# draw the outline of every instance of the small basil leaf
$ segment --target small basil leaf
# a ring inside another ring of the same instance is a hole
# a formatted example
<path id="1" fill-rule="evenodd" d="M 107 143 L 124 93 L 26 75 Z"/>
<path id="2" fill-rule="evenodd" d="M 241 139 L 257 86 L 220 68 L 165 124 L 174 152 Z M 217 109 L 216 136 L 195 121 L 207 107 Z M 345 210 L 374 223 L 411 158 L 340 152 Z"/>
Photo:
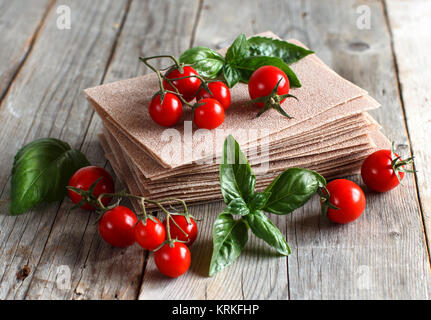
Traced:
<path id="1" fill-rule="evenodd" d="M 241 72 L 233 66 L 229 64 L 225 64 L 223 68 L 223 74 L 227 84 L 229 88 L 231 88 L 236 85 L 240 80 L 241 82 Z"/>
<path id="2" fill-rule="evenodd" d="M 285 238 L 278 228 L 274 225 L 270 219 L 260 210 L 256 210 L 250 214 L 245 217 L 253 233 L 258 237 L 262 239 L 277 250 L 281 254 L 285 255 L 289 255 L 291 252 L 290 248 Z"/>
<path id="3" fill-rule="evenodd" d="M 211 276 L 225 268 L 234 262 L 238 258 L 248 239 L 248 227 L 246 223 L 243 219 L 235 220 L 231 214 L 221 213 L 214 223 L 213 230 L 213 252 L 210 265 L 209 274 Z"/>
<path id="4" fill-rule="evenodd" d="M 220 167 L 220 182 L 221 190 L 225 203 L 228 204 L 233 200 L 237 198 L 242 198 L 247 203 L 254 193 L 256 178 L 245 156 L 240 149 L 239 145 L 232 135 L 229 135 L 224 142 L 223 152 Z"/>
<path id="5" fill-rule="evenodd" d="M 231 201 L 224 210 L 223 213 L 229 213 L 235 215 L 245 215 L 249 214 L 250 211 L 247 205 L 243 199 L 241 198 L 236 198 Z"/>
<path id="6" fill-rule="evenodd" d="M 252 210 L 258 210 L 263 208 L 269 199 L 271 195 L 271 192 L 258 192 L 253 195 L 253 196 L 249 201 L 248 205 L 251 211 Z"/>
<path id="7" fill-rule="evenodd" d="M 325 179 L 318 173 L 310 170 L 298 168 L 290 168 L 281 173 L 265 190 L 265 192 L 271 192 L 271 195 L 262 210 L 277 214 L 287 214 L 300 207 L 305 204 L 318 189 L 318 188 L 326 185 Z"/>
<path id="8" fill-rule="evenodd" d="M 313 51 L 309 50 L 286 41 L 264 37 L 259 36 L 255 36 L 248 39 L 249 49 L 249 56 L 268 56 L 277 57 L 283 60 L 286 64 L 291 64 L 298 61 L 308 55 L 314 53 Z"/>
<path id="9" fill-rule="evenodd" d="M 295 88 L 301 87 L 301 83 L 294 72 L 284 61 L 279 58 L 275 57 L 263 56 L 254 56 L 252 57 L 248 57 L 244 59 L 235 66 L 241 73 L 241 81 L 248 82 L 248 80 L 254 71 L 263 66 L 268 65 L 274 66 L 280 68 L 287 76 L 289 80 L 290 87 Z"/>
<path id="10" fill-rule="evenodd" d="M 85 156 L 79 150 L 72 150 L 70 146 L 66 143 L 57 139 L 49 138 L 35 140 L 28 144 L 18 151 L 15 157 L 12 171 L 11 186 L 11 204 L 10 211 L 11 215 L 17 215 L 29 210 L 38 204 L 44 202 L 51 202 L 63 199 L 66 193 L 66 186 L 72 176 L 79 168 L 90 165 Z"/>
<path id="11" fill-rule="evenodd" d="M 179 61 L 181 63 L 188 64 L 192 66 L 201 76 L 212 79 L 218 76 L 222 69 L 224 64 L 224 58 L 220 54 L 215 51 L 211 49 L 206 47 L 198 46 L 199 47 L 194 47 L 187 50 L 180 56 Z"/>
<path id="12" fill-rule="evenodd" d="M 228 49 L 225 56 L 226 60 L 228 63 L 232 63 L 240 61 L 243 59 L 248 56 L 249 50 L 249 46 L 245 35 L 241 33 L 234 41 Z"/>

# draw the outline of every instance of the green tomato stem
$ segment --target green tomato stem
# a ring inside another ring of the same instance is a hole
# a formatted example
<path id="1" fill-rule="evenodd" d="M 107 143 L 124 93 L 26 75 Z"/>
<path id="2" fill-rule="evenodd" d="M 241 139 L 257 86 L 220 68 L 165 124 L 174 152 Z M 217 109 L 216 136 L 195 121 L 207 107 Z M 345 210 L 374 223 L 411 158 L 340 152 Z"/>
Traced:
<path id="1" fill-rule="evenodd" d="M 176 198 L 166 198 L 158 201 L 145 198 L 145 197 L 135 195 L 123 192 L 118 193 L 105 193 L 100 195 L 97 199 L 97 204 L 101 210 L 102 213 L 112 208 L 112 207 L 105 207 L 101 201 L 105 197 L 117 197 L 124 198 L 122 197 L 132 198 L 140 200 L 143 212 L 143 217 L 145 221 L 148 217 L 145 206 L 145 202 L 157 205 L 166 215 L 167 227 L 167 234 L 168 242 L 171 243 L 173 242 L 170 232 L 170 225 L 169 220 L 172 220 L 173 223 L 184 235 L 189 236 L 175 221 L 172 217 L 172 214 L 164 207 L 164 203 L 173 201 L 178 202 L 183 206 L 184 211 L 184 215 L 186 219 L 189 224 L 191 223 L 188 208 L 184 200 Z M 113 207 L 118 206 L 119 202 L 118 201 Z M 176 215 L 182 215 L 177 213 Z"/>

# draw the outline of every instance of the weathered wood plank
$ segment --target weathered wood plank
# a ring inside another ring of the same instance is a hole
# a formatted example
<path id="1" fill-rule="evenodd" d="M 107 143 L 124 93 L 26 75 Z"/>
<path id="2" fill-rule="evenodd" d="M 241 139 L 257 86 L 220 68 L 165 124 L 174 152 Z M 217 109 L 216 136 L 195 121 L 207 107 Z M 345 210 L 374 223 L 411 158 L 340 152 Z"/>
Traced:
<path id="1" fill-rule="evenodd" d="M 411 148 L 415 157 L 415 162 L 417 185 L 428 242 L 428 251 L 431 245 L 431 181 L 429 174 L 431 170 L 431 147 L 429 140 L 431 133 L 431 110 L 430 106 L 431 78 L 430 73 L 423 70 L 431 70 L 431 38 L 428 33 L 431 28 L 431 1 L 408 1 L 386 0 L 387 12 L 391 29 L 395 57 L 397 65 L 402 97 L 410 139 Z"/>
<path id="2" fill-rule="evenodd" d="M 34 0 L 30 6 L 27 0 L 20 0 L 12 1 L 4 0 L 0 2 L 0 33 L 1 31 L 0 44 L 0 99 L 4 96 L 11 82 L 24 61 L 29 51 L 36 36 L 45 15 L 51 4 L 52 0 Z"/>
<path id="3" fill-rule="evenodd" d="M 139 298 L 267 299 L 344 298 L 429 298 L 430 281 L 429 266 L 413 177 L 407 177 L 405 187 L 380 196 L 367 191 L 368 206 L 365 216 L 349 226 L 335 226 L 319 216 L 317 199 L 290 216 L 272 218 L 278 227 L 285 231 L 294 253 L 287 259 L 273 256 L 273 251 L 253 237 L 237 263 L 213 278 L 206 278 L 211 252 L 211 226 L 216 216 L 222 209 L 222 203 L 191 207 L 192 214 L 204 220 L 200 223 L 200 238 L 192 248 L 193 263 L 188 274 L 175 280 L 165 278 L 158 273 L 151 258 L 144 275 Z M 96 137 L 100 127 L 100 120 L 92 116 L 81 93 L 83 88 L 100 83 L 135 76 L 146 71 L 135 58 L 140 54 L 179 53 L 188 46 L 198 5 L 180 4 L 176 7 L 166 3 L 133 1 L 106 76 L 103 72 L 127 5 L 116 1 L 110 10 L 96 4 L 79 17 L 80 29 L 62 32 L 73 32 L 69 39 L 54 29 L 55 14 L 51 12 L 27 61 L 12 87 L 4 103 L 23 114 L 23 105 L 28 108 L 26 117 L 15 119 L 4 106 L 0 110 L 0 119 L 11 124 L 9 128 L 0 128 L 2 136 L 16 135 L 16 143 L 0 141 L 2 149 L 0 179 L 4 199 L 9 193 L 8 175 L 12 156 L 23 143 L 47 134 L 65 139 L 83 150 L 94 164 L 103 166 L 105 162 Z M 266 4 L 258 1 L 233 1 L 204 2 L 194 45 L 225 46 L 241 31 L 250 34 L 270 30 L 285 38 L 295 37 L 307 44 L 338 72 L 365 88 L 385 106 L 373 114 L 383 125 L 387 134 L 399 143 L 400 151 L 409 151 L 398 92 L 388 30 L 384 22 L 383 8 L 379 1 L 367 1 L 371 11 L 372 30 L 361 30 L 356 27 L 357 7 L 364 2 L 334 0 L 323 3 L 311 1 L 279 1 Z M 0 298 L 134 298 L 137 293 L 144 252 L 136 246 L 126 250 L 112 249 L 100 240 L 93 216 L 82 212 L 67 213 L 71 203 L 64 201 L 57 213 L 58 205 L 51 205 L 17 218 L 7 217 L 7 208 L 1 206 L 0 225 Z M 26 264 L 31 266 L 31 274 L 22 281 L 16 280 L 16 272 Z M 70 4 L 73 13 L 82 12 L 85 4 Z M 413 98 L 404 99 L 408 125 L 410 104 Z M 72 58 L 73 62 L 65 61 L 67 72 L 58 68 L 62 59 Z M 60 281 L 67 278 L 68 267 L 71 272 L 70 287 Z M 411 132 L 413 153 L 422 152 L 414 144 L 415 140 Z M 179 19 L 170 25 L 163 24 L 168 17 Z M 400 80 L 408 83 L 412 81 L 401 71 Z M 395 52 L 398 60 L 397 37 L 394 31 Z M 32 128 L 29 121 L 39 111 Z M 60 41 L 59 46 L 51 45 L 48 41 Z M 36 86 L 34 78 L 44 80 Z M 175 9 L 180 9 L 181 15 L 175 15 Z M 53 112 L 59 104 L 60 113 Z M 85 70 L 84 79 L 78 74 Z M 94 48 L 87 47 L 94 41 Z"/>
<path id="4" fill-rule="evenodd" d="M 202 220 L 199 224 L 200 230 L 198 239 L 191 248 L 192 262 L 190 271 L 185 275 L 176 279 L 167 279 L 158 272 L 153 259 L 150 259 L 144 276 L 142 289 L 139 299 L 283 299 L 289 299 L 289 291 L 287 273 L 287 259 L 278 255 L 262 241 L 250 234 L 249 241 L 242 255 L 235 264 L 211 278 L 208 277 L 208 271 L 212 250 L 212 225 L 216 217 L 224 208 L 224 202 L 218 202 L 213 204 L 192 206 L 190 210 L 193 215 Z M 203 45 L 215 48 L 221 48 L 226 46 L 241 32 L 252 34 L 257 32 L 251 29 L 250 16 L 256 12 L 258 1 L 220 1 L 216 3 L 209 1 L 204 1 L 193 45 Z M 282 230 L 286 230 L 286 219 L 278 217 L 271 217 L 274 223 Z"/>
<path id="5" fill-rule="evenodd" d="M 319 216 L 319 207 L 317 199 L 288 217 L 279 217 L 277 223 L 279 228 L 287 231 L 287 238 L 295 252 L 286 260 L 282 258 L 255 259 L 247 251 L 236 264 L 213 279 L 206 279 L 211 242 L 208 235 L 212 221 L 221 209 L 222 205 L 201 206 L 192 208 L 198 217 L 205 217 L 202 227 L 201 237 L 202 244 L 197 244 L 192 253 L 196 261 L 190 274 L 171 282 L 164 280 L 154 271 L 155 267 L 150 259 L 140 298 L 156 297 L 160 299 L 168 298 L 248 298 L 317 299 L 428 298 L 430 286 L 429 263 L 422 228 L 422 223 L 413 178 L 407 177 L 406 186 L 382 195 L 366 191 L 368 204 L 366 213 L 357 222 L 344 226 L 335 226 Z M 386 134 L 397 142 L 399 151 L 408 151 L 406 132 L 397 87 L 389 34 L 385 21 L 384 12 L 381 1 L 370 1 L 366 3 L 371 12 L 372 30 L 359 29 L 356 24 L 359 15 L 357 9 L 361 1 L 311 1 L 234 1 L 204 2 L 194 45 L 204 45 L 218 48 L 227 45 L 238 34 L 242 32 L 249 34 L 270 30 L 284 38 L 296 37 L 309 46 L 340 74 L 370 91 L 384 106 L 373 114 L 383 126 Z M 268 269 L 276 271 L 274 277 L 282 283 L 277 289 L 266 277 Z M 239 290 L 238 288 L 260 288 L 257 290 Z M 363 186 L 358 176 L 352 179 Z"/>
<path id="6" fill-rule="evenodd" d="M 0 174 L 0 184 L 2 188 L 2 198 L 7 198 L 9 194 L 9 176 L 14 154 L 24 144 L 36 138 L 50 136 L 66 140 L 74 147 L 80 147 L 92 113 L 81 92 L 85 88 L 100 83 L 118 32 L 116 24 L 121 22 L 127 8 L 127 1 L 101 1 L 63 1 L 53 4 L 30 55 L 11 86 L 0 110 L 0 121 L 8 126 L 0 127 L 0 136 L 14 138 L 0 140 L 2 170 Z M 1 258 L 0 273 L 0 299 L 24 298 L 32 280 L 37 279 L 42 286 L 55 278 L 58 265 L 69 267 L 75 277 L 71 279 L 73 284 L 80 271 L 75 269 L 75 260 L 90 244 L 76 231 L 87 225 L 90 215 L 84 212 L 76 212 L 72 215 L 65 216 L 63 212 L 58 215 L 59 203 L 44 205 L 33 211 L 17 217 L 8 216 L 8 207 L 2 205 L 0 219 L 1 230 L 0 239 L 0 254 Z M 71 12 L 71 29 L 59 30 L 56 23 L 58 16 L 55 9 L 60 5 L 69 5 Z M 54 225 L 60 225 L 66 241 L 50 244 L 54 247 L 47 246 L 47 240 Z M 58 264 L 48 265 L 38 264 L 45 249 L 58 252 Z M 16 273 L 27 264 L 31 270 L 29 275 L 25 279 L 17 280 Z"/>
<path id="7" fill-rule="evenodd" d="M 68 213 L 71 204 L 67 201 L 61 206 L 56 223 L 53 227 L 41 259 L 41 265 L 52 267 L 42 269 L 33 280 L 27 294 L 26 298 L 30 299 L 34 298 L 53 299 L 63 298 L 68 299 L 136 299 L 141 283 L 141 277 L 143 270 L 146 253 L 137 245 L 124 249 L 115 249 L 107 244 L 100 238 L 94 216 L 90 217 L 83 225 L 70 228 L 66 234 L 63 230 L 74 221 L 81 211 Z M 198 1 L 176 1 L 174 6 L 169 2 L 153 1 L 136 1 L 132 2 L 105 77 L 102 82 L 108 82 L 138 76 L 149 71 L 137 58 L 141 55 L 152 55 L 160 53 L 177 53 L 187 48 L 190 42 L 194 19 L 198 6 Z M 101 129 L 101 119 L 94 114 L 83 143 L 82 152 L 91 155 L 92 164 L 104 165 L 104 159 L 97 136 Z M 56 268 L 62 265 L 69 265 L 67 261 L 73 261 L 71 290 L 58 288 L 56 281 Z M 57 250 L 57 246 L 66 246 L 70 249 L 66 251 Z M 70 238 L 76 238 L 81 240 L 70 243 Z M 165 21 L 172 21 L 168 25 Z"/>
<path id="8" fill-rule="evenodd" d="M 428 298 L 430 293 L 430 277 L 428 260 L 413 177 L 408 177 L 405 182 L 406 186 L 385 194 L 376 194 L 367 190 L 357 176 L 354 180 L 364 187 L 367 198 L 367 210 L 362 218 L 355 223 L 344 226 L 334 226 L 318 216 L 316 202 L 313 209 L 305 208 L 292 215 L 292 223 L 289 223 L 289 239 L 296 242 L 297 251 L 296 258 L 289 258 L 289 278 L 291 299 L 317 298 L 334 299 L 377 299 Z M 389 32 L 386 26 L 383 8 L 380 1 L 366 1 L 371 15 L 371 29 L 360 29 L 357 24 L 360 14 L 357 10 L 363 3 L 359 1 L 328 1 L 324 2 L 304 1 L 302 7 L 295 7 L 298 14 L 292 18 L 296 35 L 314 50 L 336 71 L 348 79 L 369 91 L 372 96 L 382 103 L 383 107 L 373 112 L 373 116 L 382 124 L 384 133 L 390 138 L 401 144 L 397 147 L 402 153 L 409 150 L 401 147 L 408 144 L 397 87 L 396 76 L 391 51 Z M 290 6 L 299 2 L 289 2 Z"/>
<path id="9" fill-rule="evenodd" d="M 139 299 L 239 299 L 288 299 L 287 266 L 286 258 L 281 258 L 262 241 L 254 237 L 249 231 L 249 240 L 242 254 L 236 262 L 227 269 L 210 278 L 208 272 L 212 251 L 212 226 L 215 219 L 225 206 L 223 202 L 216 202 L 211 204 L 191 206 L 190 211 L 192 215 L 201 220 L 199 224 L 199 236 L 191 248 L 192 263 L 188 273 L 175 279 L 170 279 L 164 276 L 158 271 L 151 254 L 143 280 L 143 284 Z M 285 217 L 271 217 L 273 222 L 285 230 Z"/>

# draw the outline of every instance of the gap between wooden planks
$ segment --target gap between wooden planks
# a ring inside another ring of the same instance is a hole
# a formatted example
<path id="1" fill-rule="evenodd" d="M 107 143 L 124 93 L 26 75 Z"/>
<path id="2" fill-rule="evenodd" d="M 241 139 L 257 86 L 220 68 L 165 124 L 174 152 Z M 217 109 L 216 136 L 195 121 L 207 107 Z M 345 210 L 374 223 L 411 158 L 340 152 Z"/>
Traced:
<path id="1" fill-rule="evenodd" d="M 431 169 L 431 146 L 429 142 L 431 135 L 431 110 L 430 106 L 431 78 L 430 73 L 423 70 L 431 70 L 431 60 L 430 56 L 431 40 L 429 33 L 431 22 L 429 18 L 431 14 L 431 5 L 430 1 L 416 0 L 408 2 L 396 0 L 385 0 L 385 6 L 391 31 L 396 69 L 397 67 L 400 92 L 406 123 L 408 130 L 411 153 L 415 156 L 416 184 L 425 230 L 424 232 L 428 243 L 428 256 L 430 252 L 431 240 L 430 236 L 431 228 L 431 180 L 429 176 Z"/>
<path id="2" fill-rule="evenodd" d="M 418 222 L 408 218 L 394 224 L 387 211 L 378 217 L 368 217 L 363 223 L 335 231 L 316 215 L 316 202 L 290 216 L 277 219 L 277 225 L 287 231 L 289 243 L 296 248 L 296 253 L 288 259 L 278 259 L 272 256 L 272 251 L 259 241 L 253 240 L 241 260 L 226 272 L 213 279 L 204 278 L 211 246 L 209 237 L 212 221 L 223 206 L 219 204 L 192 207 L 194 213 L 206 218 L 202 226 L 204 236 L 199 245 L 192 249 L 196 261 L 189 276 L 168 282 L 155 273 L 151 261 L 144 276 L 140 298 L 199 298 L 296 298 L 316 298 L 401 297 L 428 296 L 425 287 L 411 285 L 405 290 L 403 286 L 405 281 L 420 279 L 420 269 L 418 261 L 412 264 L 413 277 L 403 277 L 406 265 L 401 263 L 404 269 L 398 272 L 396 267 L 377 265 L 386 258 L 392 263 L 399 248 L 408 248 L 411 243 L 420 240 L 415 225 L 413 235 L 407 233 L 409 227 Z M 369 90 L 370 83 L 377 84 L 381 81 L 373 75 L 361 75 L 361 69 L 367 69 L 366 63 L 372 59 L 379 61 L 388 58 L 380 53 L 376 59 L 373 46 L 381 46 L 377 36 L 383 36 L 384 53 L 387 53 L 388 32 L 384 30 L 373 37 L 367 34 L 364 38 L 372 44 L 372 52 L 356 53 L 341 46 L 335 54 L 333 48 L 342 40 L 349 42 L 348 35 L 360 33 L 352 29 L 345 35 L 338 30 L 354 19 L 354 0 L 342 5 L 339 1 L 327 1 L 323 4 L 296 1 L 267 4 L 221 1 L 216 6 L 209 2 L 204 2 L 196 31 L 196 43 L 212 46 L 224 46 L 240 32 L 254 33 L 271 29 L 284 38 L 296 37 L 310 45 L 337 70 Z M 125 251 L 109 249 L 99 238 L 90 218 L 86 218 L 86 228 L 82 230 L 81 219 L 76 220 L 75 212 L 70 215 L 66 212 L 70 206 L 65 201 L 56 216 L 43 252 L 36 247 L 33 256 L 41 255 L 38 270 L 30 285 L 26 281 L 9 291 L 9 297 L 20 296 L 27 290 L 26 298 L 134 298 L 140 285 L 133 274 L 129 278 L 128 271 L 134 272 L 142 259 L 130 261 L 126 258 L 143 254 L 137 247 Z M 133 1 L 122 31 L 110 40 L 117 45 L 112 57 L 108 56 L 105 66 L 107 73 L 100 78 L 110 81 L 144 73 L 143 69 L 135 57 L 142 53 L 160 53 L 160 43 L 165 43 L 167 52 L 179 53 L 191 43 L 190 30 L 194 29 L 187 20 L 192 16 L 199 16 L 199 4 L 195 2 L 195 6 L 174 18 L 172 9 L 154 2 L 140 3 Z M 369 262 L 363 248 L 370 241 L 359 234 L 364 224 L 376 232 L 378 241 L 389 240 L 389 252 L 378 259 L 378 245 L 373 245 Z M 74 291 L 57 290 L 55 269 L 69 259 L 76 261 L 71 283 Z M 95 136 L 100 124 L 98 118 L 93 116 L 83 143 L 83 151 L 88 154 L 96 148 L 95 162 L 104 161 Z M 171 40 L 172 30 L 166 30 L 161 20 L 152 24 L 157 9 L 186 26 L 182 34 L 187 39 Z M 375 87 L 372 93 L 379 101 L 394 105 L 393 110 L 398 112 L 397 93 L 392 92 L 391 83 L 383 81 L 384 85 Z M 392 204 L 393 194 L 379 199 L 373 195 L 371 200 L 376 206 L 368 209 L 378 213 L 381 204 L 388 205 L 400 214 L 399 202 Z M 355 268 L 355 263 L 369 268 L 373 287 L 359 289 L 355 278 L 368 269 Z M 344 21 L 327 21 L 328 25 L 319 25 L 318 12 L 330 16 L 335 5 L 339 6 L 337 18 L 350 12 Z M 379 120 L 386 121 L 385 128 L 395 123 L 395 129 L 402 128 L 398 135 L 405 140 L 401 117 L 384 118 L 384 113 Z M 384 60 L 381 69 L 375 71 L 379 78 L 385 76 L 394 81 L 395 72 Z M 370 2 L 377 15 L 377 21 L 381 22 L 382 9 L 378 1 Z M 407 210 L 419 211 L 408 202 L 414 200 L 414 192 L 409 190 L 406 198 Z M 327 262 L 340 268 L 335 279 Z M 423 260 L 423 248 L 419 247 L 413 257 Z M 71 230 L 79 236 L 74 241 L 64 230 Z M 243 12 L 241 20 L 225 12 Z M 351 263 L 344 267 L 341 258 L 351 258 Z M 392 239 L 409 242 L 402 247 Z M 353 58 L 357 67 L 344 64 Z M 31 239 L 31 233 L 26 228 L 22 233 Z M 380 272 L 390 272 L 386 278 L 379 276 Z M 148 15 L 149 21 L 143 18 L 140 9 Z M 327 36 L 321 34 L 326 28 L 331 32 Z M 425 278 L 425 285 L 429 283 L 429 276 L 422 274 Z M 347 239 L 348 243 L 340 246 L 339 241 Z M 72 221 L 73 228 L 63 228 Z M 41 224 L 49 227 L 49 219 Z M 9 272 L 6 276 L 13 278 L 14 272 Z M 393 228 L 386 232 L 381 226 Z M 181 8 L 191 5 L 180 3 Z M 328 3 L 331 8 L 323 8 Z M 360 242 L 355 246 L 354 239 Z M 66 244 L 67 251 L 61 248 Z M 52 264 L 49 269 L 45 264 Z"/>
<path id="3" fill-rule="evenodd" d="M 155 269 L 154 263 L 150 260 L 144 276 L 140 299 L 206 298 L 317 299 L 343 299 L 422 298 L 429 297 L 430 280 L 428 256 L 423 233 L 413 176 L 406 178 L 407 187 L 382 195 L 367 193 L 368 203 L 367 213 L 356 223 L 346 226 L 334 226 L 319 217 L 316 200 L 287 217 L 278 218 L 276 224 L 286 231 L 288 239 L 295 252 L 287 259 L 273 257 L 269 263 L 263 250 L 253 240 L 248 247 L 254 253 L 240 259 L 236 264 L 212 279 L 203 278 L 209 261 L 201 261 L 191 268 L 191 275 L 172 281 L 163 280 Z M 399 151 L 407 151 L 407 135 L 398 92 L 389 34 L 381 1 L 368 1 L 374 27 L 370 30 L 360 31 L 356 26 L 357 13 L 355 9 L 362 3 L 355 1 L 274 1 L 270 3 L 243 1 L 220 1 L 215 4 L 205 0 L 198 26 L 195 44 L 218 48 L 229 44 L 238 33 L 245 32 L 249 35 L 270 29 L 284 38 L 295 37 L 307 44 L 339 73 L 370 91 L 385 107 L 373 113 L 390 136 L 399 143 L 397 147 Z M 201 237 L 202 246 L 194 249 L 193 254 L 207 260 L 211 252 L 210 229 L 211 223 L 222 206 L 208 210 L 206 206 L 197 206 L 196 211 L 203 211 L 205 232 Z M 237 17 L 236 12 L 241 12 L 241 20 Z M 353 180 L 362 183 L 358 176 Z"/>
<path id="4" fill-rule="evenodd" d="M 83 134 L 87 125 L 91 114 L 82 95 L 82 89 L 90 85 L 100 83 L 118 30 L 114 25 L 124 17 L 128 2 L 120 1 L 111 3 L 103 1 L 89 3 L 85 1 L 61 2 L 69 6 L 74 14 L 73 28 L 66 31 L 57 29 L 56 24 L 57 15 L 55 9 L 58 3 L 51 6 L 30 53 L 11 86 L 0 110 L 0 119 L 9 125 L 2 127 L 0 133 L 2 137 L 13 137 L 13 139 L 3 139 L 0 143 L 2 150 L 1 163 L 6 164 L 1 173 L 1 180 L 6 187 L 2 197 L 9 197 L 9 174 L 13 156 L 22 145 L 36 138 L 46 136 L 57 137 L 67 141 L 74 147 L 78 147 L 84 138 Z M 80 269 L 74 269 L 76 259 L 69 259 L 71 250 L 78 259 L 91 241 L 91 237 L 84 239 L 78 234 L 73 234 L 72 230 L 82 230 L 89 220 L 90 214 L 71 215 L 71 219 L 60 225 L 65 241 L 49 245 L 48 239 L 55 227 L 65 215 L 59 214 L 59 203 L 42 207 L 19 217 L 8 217 L 8 207 L 2 207 L 0 219 L 2 227 L 0 250 L 2 258 L 0 269 L 0 299 L 23 299 L 27 294 L 33 279 L 38 279 L 36 292 L 45 286 L 50 276 L 58 274 L 58 265 L 43 265 L 42 255 L 59 251 L 63 251 L 61 265 L 69 267 L 75 277 L 80 277 Z M 29 265 L 31 270 L 29 276 L 22 281 L 17 281 L 16 274 L 25 265 Z M 100 148 L 94 150 L 89 156 L 95 165 L 104 165 L 91 157 L 99 153 L 99 159 L 104 159 Z M 65 296 L 63 291 L 57 298 Z"/>
<path id="5" fill-rule="evenodd" d="M 39 264 L 41 268 L 37 270 L 27 290 L 26 298 L 99 299 L 132 299 L 136 298 L 144 265 L 143 250 L 136 246 L 123 250 L 111 248 L 101 240 L 94 224 L 95 217 L 91 216 L 84 226 L 69 231 L 76 235 L 78 239 L 70 241 L 70 235 L 65 234 L 64 227 L 70 221 L 75 219 L 76 212 L 67 213 L 70 203 L 65 201 L 58 215 L 47 242 Z M 167 52 L 178 52 L 184 50 L 189 46 L 193 20 L 187 21 L 189 15 L 194 16 L 198 5 L 192 6 L 188 2 L 188 8 L 178 15 L 174 8 L 169 6 L 167 2 L 153 1 L 149 2 L 133 1 L 120 35 L 116 41 L 117 45 L 111 56 L 111 63 L 106 65 L 106 75 L 103 81 L 107 82 L 140 75 L 146 71 L 137 57 L 144 54 L 155 54 L 163 50 Z M 71 290 L 60 290 L 56 283 L 56 268 L 69 260 L 74 261 L 71 283 Z M 98 117 L 92 117 L 83 146 L 84 153 L 88 154 L 92 152 L 92 148 L 100 149 L 96 135 L 100 130 L 100 121 Z M 169 28 L 165 28 L 163 23 L 167 19 L 173 22 Z M 97 154 L 98 162 L 104 155 Z M 184 2 L 178 2 L 182 7 L 186 7 Z M 183 24 L 183 29 L 176 27 Z M 161 46 L 160 39 L 165 40 Z M 62 247 L 69 248 L 66 252 Z M 178 37 L 171 37 L 177 33 Z"/>

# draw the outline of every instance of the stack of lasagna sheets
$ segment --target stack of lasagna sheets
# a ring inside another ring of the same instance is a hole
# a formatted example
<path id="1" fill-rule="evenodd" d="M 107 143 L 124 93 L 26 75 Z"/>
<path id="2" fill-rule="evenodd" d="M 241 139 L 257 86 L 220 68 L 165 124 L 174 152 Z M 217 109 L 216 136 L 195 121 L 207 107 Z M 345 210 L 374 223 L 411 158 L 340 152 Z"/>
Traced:
<path id="1" fill-rule="evenodd" d="M 357 174 L 364 158 L 376 150 L 389 147 L 389 142 L 380 131 L 380 125 L 366 112 L 379 107 L 379 103 L 369 96 L 366 91 L 339 76 L 315 55 L 310 55 L 291 66 L 302 83 L 302 87 L 290 91 L 299 100 L 287 99 L 281 107 L 294 118 L 288 119 L 272 109 L 257 117 L 258 108 L 246 103 L 250 100 L 246 84 L 239 83 L 231 89 L 232 104 L 226 112 L 226 119 L 220 127 L 211 131 L 199 129 L 192 123 L 192 112 L 184 107 L 182 120 L 173 128 L 165 128 L 158 125 L 149 117 L 148 102 L 159 89 L 156 74 L 106 84 L 85 90 L 88 99 L 103 121 L 103 131 L 99 136 L 105 153 L 117 176 L 128 188 L 131 193 L 144 196 L 155 200 L 167 198 L 181 198 L 189 204 L 207 202 L 222 199 L 219 183 L 219 163 L 225 137 L 230 134 L 237 140 L 257 176 L 257 190 L 262 190 L 280 173 L 289 167 L 301 167 L 316 170 L 328 179 Z M 263 36 L 276 37 L 271 32 Z M 296 40 L 288 41 L 304 46 Z"/>

